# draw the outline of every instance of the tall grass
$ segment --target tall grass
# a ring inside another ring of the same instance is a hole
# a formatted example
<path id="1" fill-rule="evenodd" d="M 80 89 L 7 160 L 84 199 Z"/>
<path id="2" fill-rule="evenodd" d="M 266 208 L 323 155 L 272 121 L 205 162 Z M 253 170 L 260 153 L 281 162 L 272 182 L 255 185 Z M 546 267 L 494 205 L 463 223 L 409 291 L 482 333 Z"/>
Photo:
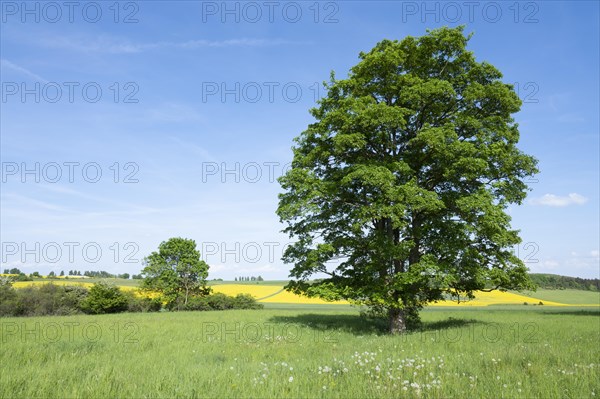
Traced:
<path id="1" fill-rule="evenodd" d="M 600 314 L 597 308 L 580 309 L 520 306 L 479 309 L 434 309 L 423 312 L 424 329 L 402 336 L 387 336 L 382 323 L 365 321 L 353 310 L 287 309 L 270 309 L 259 311 L 193 312 L 33 318 L 0 318 L 1 337 L 0 397 L 220 397 L 325 397 L 329 398 L 400 397 L 460 398 L 469 397 L 508 398 L 592 397 L 600 395 Z"/>

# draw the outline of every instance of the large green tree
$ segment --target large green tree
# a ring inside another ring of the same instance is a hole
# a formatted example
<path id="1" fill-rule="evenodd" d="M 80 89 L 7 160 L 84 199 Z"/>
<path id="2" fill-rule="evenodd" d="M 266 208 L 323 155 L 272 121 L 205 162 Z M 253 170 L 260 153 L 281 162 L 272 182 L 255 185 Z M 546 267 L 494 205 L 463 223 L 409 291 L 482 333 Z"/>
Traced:
<path id="1" fill-rule="evenodd" d="M 331 299 L 346 299 L 385 311 L 389 316 L 391 333 L 404 332 L 408 319 L 417 318 L 419 310 L 428 303 L 440 300 L 449 294 L 472 296 L 473 291 L 485 289 L 521 289 L 531 287 L 526 267 L 512 250 L 520 241 L 517 230 L 512 230 L 506 208 L 510 204 L 523 202 L 528 189 L 525 179 L 537 173 L 536 160 L 518 149 L 519 131 L 512 115 L 520 110 L 521 102 L 511 85 L 502 82 L 500 71 L 487 62 L 477 62 L 472 52 L 466 49 L 470 36 L 463 35 L 463 27 L 434 29 L 421 37 L 407 37 L 400 41 L 383 40 L 367 53 L 360 53 L 360 62 L 351 69 L 347 79 L 337 80 L 332 72 L 330 83 L 326 84 L 327 94 L 311 112 L 316 120 L 295 141 L 292 168 L 279 180 L 284 191 L 280 196 L 278 215 L 287 225 L 285 231 L 296 241 L 284 253 L 284 261 L 293 264 L 288 289 L 294 292 Z M 309 280 L 319 274 L 327 278 L 314 281 Z"/>
<path id="2" fill-rule="evenodd" d="M 206 282 L 209 266 L 201 258 L 200 253 L 196 248 L 195 240 L 180 238 L 172 238 L 160 244 L 157 252 L 152 252 L 144 261 L 142 288 L 151 291 L 159 292 L 167 302 L 169 307 L 178 307 L 187 304 L 189 298 L 194 295 L 202 295 L 208 293 Z"/>

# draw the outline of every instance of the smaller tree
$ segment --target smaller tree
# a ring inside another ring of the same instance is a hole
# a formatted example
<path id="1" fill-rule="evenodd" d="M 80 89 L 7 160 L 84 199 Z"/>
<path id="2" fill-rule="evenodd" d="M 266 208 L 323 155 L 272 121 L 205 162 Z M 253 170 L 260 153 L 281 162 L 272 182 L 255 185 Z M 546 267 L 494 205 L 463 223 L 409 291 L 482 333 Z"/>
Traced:
<path id="1" fill-rule="evenodd" d="M 60 275 L 60 276 L 64 276 L 65 274 L 64 270 L 61 270 Z"/>
<path id="2" fill-rule="evenodd" d="M 48 277 L 53 278 L 51 277 L 55 277 L 55 273 L 54 271 L 50 271 L 48 275 Z"/>
<path id="3" fill-rule="evenodd" d="M 144 259 L 145 268 L 141 271 L 144 277 L 142 288 L 149 291 L 159 292 L 167 303 L 168 307 L 178 309 L 186 305 L 190 297 L 196 295 L 207 295 L 209 291 L 206 286 L 206 280 L 208 276 L 208 265 L 200 259 L 200 253 L 196 248 L 196 244 L 194 240 L 177 237 L 161 243 L 157 252 L 153 252 Z"/>
<path id="4" fill-rule="evenodd" d="M 115 313 L 125 311 L 128 305 L 128 297 L 117 287 L 104 282 L 100 282 L 93 285 L 87 296 L 82 302 L 81 307 L 84 312 L 94 314 Z"/>

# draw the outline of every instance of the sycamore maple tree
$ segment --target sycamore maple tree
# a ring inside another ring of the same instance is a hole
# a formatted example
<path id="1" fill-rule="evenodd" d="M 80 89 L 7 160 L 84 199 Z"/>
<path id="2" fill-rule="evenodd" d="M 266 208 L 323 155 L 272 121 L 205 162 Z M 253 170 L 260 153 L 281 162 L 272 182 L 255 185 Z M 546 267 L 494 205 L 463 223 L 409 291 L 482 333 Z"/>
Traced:
<path id="1" fill-rule="evenodd" d="M 522 203 L 528 190 L 526 179 L 537 173 L 536 160 L 518 149 L 519 131 L 512 115 L 520 110 L 521 102 L 512 85 L 502 82 L 500 71 L 487 62 L 478 62 L 467 46 L 470 37 L 459 27 L 432 30 L 422 37 L 407 37 L 400 41 L 383 40 L 367 53 L 360 53 L 360 62 L 352 68 L 347 79 L 337 80 L 332 72 L 326 95 L 311 112 L 316 121 L 296 138 L 292 166 L 279 180 L 283 188 L 277 212 L 295 243 L 286 249 L 283 260 L 292 264 L 288 291 L 330 299 L 345 299 L 385 311 L 389 317 L 391 333 L 404 332 L 407 320 L 415 318 L 426 303 L 441 300 L 449 294 L 471 296 L 475 290 L 496 289 L 524 289 L 532 286 L 524 264 L 512 251 L 521 242 L 517 231 L 511 228 L 507 205 Z M 316 274 L 327 278 L 311 281 Z"/>

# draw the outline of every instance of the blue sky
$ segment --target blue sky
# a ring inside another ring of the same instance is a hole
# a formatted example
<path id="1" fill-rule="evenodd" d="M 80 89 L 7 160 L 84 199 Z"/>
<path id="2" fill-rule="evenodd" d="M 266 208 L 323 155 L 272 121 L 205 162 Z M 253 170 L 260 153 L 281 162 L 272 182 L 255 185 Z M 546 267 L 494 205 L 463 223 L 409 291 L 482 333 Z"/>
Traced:
<path id="1" fill-rule="evenodd" d="M 504 73 L 504 81 L 516 84 L 524 104 L 516 119 L 520 125 L 522 149 L 538 158 L 541 171 L 525 204 L 509 210 L 524 242 L 517 250 L 532 271 L 599 278 L 599 2 L 380 2 L 376 1 L 284 2 L 227 2 L 169 1 L 115 2 L 73 2 L 72 8 L 61 3 L 1 1 L 0 50 L 2 91 L 0 124 L 2 169 L 0 230 L 2 246 L 2 268 L 19 267 L 22 271 L 98 270 L 138 273 L 141 259 L 171 236 L 194 238 L 211 268 L 209 278 L 261 275 L 266 279 L 287 278 L 289 267 L 278 259 L 288 241 L 276 216 L 278 178 L 290 163 L 292 140 L 313 120 L 308 112 L 333 69 L 340 78 L 358 61 L 358 52 L 371 49 L 379 40 L 423 35 L 428 28 L 464 24 L 474 35 L 469 44 L 478 60 L 491 62 Z"/>

